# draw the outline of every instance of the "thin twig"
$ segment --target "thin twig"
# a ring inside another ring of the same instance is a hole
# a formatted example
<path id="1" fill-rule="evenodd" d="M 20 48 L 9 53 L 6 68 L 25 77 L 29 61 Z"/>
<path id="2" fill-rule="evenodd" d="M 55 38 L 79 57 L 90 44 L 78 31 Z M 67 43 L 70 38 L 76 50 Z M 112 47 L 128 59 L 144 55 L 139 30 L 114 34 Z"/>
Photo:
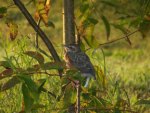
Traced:
<path id="1" fill-rule="evenodd" d="M 76 113 L 80 113 L 80 82 L 78 82 L 80 81 L 76 82 L 77 94 L 77 109 Z"/>
<path id="2" fill-rule="evenodd" d="M 99 44 L 99 47 L 113 43 L 126 38 L 127 37 L 128 37 L 134 34 L 140 30 L 138 29 L 128 34 L 127 35 L 117 39 L 110 41 L 105 43 Z"/>
<path id="3" fill-rule="evenodd" d="M 38 33 L 36 31 L 35 42 L 35 47 L 38 48 L 39 48 L 38 37 Z M 37 26 L 40 26 L 41 21 L 41 19 L 42 21 L 41 16 L 37 23 Z"/>
<path id="4" fill-rule="evenodd" d="M 96 49 L 109 44 L 114 43 L 121 40 L 126 38 L 128 36 L 129 39 L 129 35 L 130 36 L 134 34 L 140 30 L 141 29 L 138 29 L 130 33 L 125 36 L 122 37 L 108 42 L 100 44 L 99 45 Z M 85 52 L 91 49 L 92 48 L 89 48 L 85 50 Z"/>
<path id="5" fill-rule="evenodd" d="M 12 7 L 16 5 L 15 4 L 11 4 L 7 6 L 7 9 Z"/>

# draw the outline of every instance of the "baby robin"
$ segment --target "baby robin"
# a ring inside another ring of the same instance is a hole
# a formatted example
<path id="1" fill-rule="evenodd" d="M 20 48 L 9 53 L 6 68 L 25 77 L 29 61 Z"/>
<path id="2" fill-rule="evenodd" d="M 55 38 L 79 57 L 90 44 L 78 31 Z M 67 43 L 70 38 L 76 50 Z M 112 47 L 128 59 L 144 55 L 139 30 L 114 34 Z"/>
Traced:
<path id="1" fill-rule="evenodd" d="M 84 86 L 85 87 L 87 87 L 90 79 L 92 77 L 96 80 L 95 74 L 95 70 L 89 58 L 80 48 L 77 44 L 72 44 L 65 46 L 65 55 L 64 55 L 67 68 L 71 68 L 73 67 L 79 70 L 80 71 L 82 76 L 85 77 L 86 77 L 86 82 Z"/>

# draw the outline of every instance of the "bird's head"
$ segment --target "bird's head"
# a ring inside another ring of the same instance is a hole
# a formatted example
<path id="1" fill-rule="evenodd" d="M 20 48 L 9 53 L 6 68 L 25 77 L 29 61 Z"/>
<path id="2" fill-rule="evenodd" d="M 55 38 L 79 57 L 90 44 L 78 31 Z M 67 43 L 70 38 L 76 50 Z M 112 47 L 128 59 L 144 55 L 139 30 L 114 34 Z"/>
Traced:
<path id="1" fill-rule="evenodd" d="M 75 44 L 71 44 L 69 45 L 65 45 L 64 48 L 65 48 L 65 52 L 80 52 L 81 50 L 79 46 L 80 45 Z"/>

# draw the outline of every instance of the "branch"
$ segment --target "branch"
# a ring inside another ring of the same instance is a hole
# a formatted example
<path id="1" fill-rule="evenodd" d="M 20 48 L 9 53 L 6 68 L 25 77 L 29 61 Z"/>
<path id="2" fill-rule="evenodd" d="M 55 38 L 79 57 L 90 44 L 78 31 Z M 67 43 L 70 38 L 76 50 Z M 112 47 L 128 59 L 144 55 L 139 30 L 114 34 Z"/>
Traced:
<path id="1" fill-rule="evenodd" d="M 38 32 L 36 32 L 35 41 L 35 47 L 38 48 L 39 48 L 39 44 L 38 41 L 39 43 L 38 38 Z M 41 20 L 41 16 L 37 23 L 38 28 L 39 27 L 42 19 Z"/>
<path id="2" fill-rule="evenodd" d="M 26 18 L 35 31 L 37 32 L 44 42 L 49 50 L 49 51 L 51 54 L 55 61 L 60 62 L 61 62 L 61 61 L 56 51 L 51 42 L 46 35 L 36 23 L 31 15 L 25 7 L 20 0 L 13 0 L 14 2 L 21 11 L 22 13 Z M 62 75 L 62 70 L 59 70 L 60 78 Z"/>
<path id="3" fill-rule="evenodd" d="M 128 34 L 127 35 L 117 39 L 104 43 L 98 45 L 100 46 L 98 47 L 102 46 L 116 42 L 123 39 L 126 39 L 126 37 L 130 38 L 128 37 L 134 34 L 140 30 L 138 29 L 134 31 Z"/>
<path id="4" fill-rule="evenodd" d="M 80 113 L 80 83 L 79 80 L 76 84 L 77 92 L 77 109 L 76 113 Z"/>

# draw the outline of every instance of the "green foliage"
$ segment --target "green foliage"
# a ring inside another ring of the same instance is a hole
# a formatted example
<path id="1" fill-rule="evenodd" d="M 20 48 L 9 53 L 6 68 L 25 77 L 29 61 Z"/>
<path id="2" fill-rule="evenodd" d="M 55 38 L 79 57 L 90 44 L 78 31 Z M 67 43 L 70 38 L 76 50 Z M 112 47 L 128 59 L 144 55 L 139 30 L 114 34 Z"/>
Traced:
<path id="1" fill-rule="evenodd" d="M 81 77 L 81 73 L 75 69 L 65 70 L 66 67 L 64 63 L 55 62 L 50 59 L 47 59 L 44 55 L 48 56 L 46 51 L 41 52 L 33 47 L 33 40 L 27 38 L 33 38 L 34 34 L 30 37 L 26 36 L 20 36 L 20 39 L 13 34 L 13 41 L 2 39 L 4 43 L 0 46 L 5 50 L 5 57 L 0 63 L 0 96 L 1 102 L 11 102 L 7 105 L 15 106 L 18 102 L 17 108 L 13 108 L 6 106 L 4 108 L 2 103 L 0 107 L 0 112 L 4 112 L 4 109 L 9 109 L 9 112 L 53 112 L 66 113 L 70 106 L 76 107 L 77 98 L 77 91 L 76 84 L 78 80 L 81 84 L 80 100 L 81 113 L 112 113 L 132 112 L 136 111 L 141 112 L 145 111 L 146 112 L 150 102 L 148 97 L 149 93 L 149 83 L 146 81 L 149 80 L 149 71 L 146 75 L 140 74 L 138 78 L 136 72 L 130 73 L 135 69 L 129 66 L 129 70 L 127 67 L 125 62 L 134 63 L 133 59 L 139 58 L 142 62 L 144 53 L 140 52 L 135 52 L 130 53 L 130 50 L 123 51 L 120 47 L 119 50 L 113 50 L 113 46 L 111 52 L 106 49 L 110 47 L 103 48 L 107 51 L 105 52 L 101 49 L 94 49 L 99 47 L 99 36 L 95 34 L 95 31 L 101 32 L 101 25 L 104 25 L 106 32 L 106 38 L 110 40 L 112 30 L 111 26 L 119 30 L 125 35 L 129 33 L 129 28 L 134 29 L 140 29 L 140 31 L 143 35 L 147 35 L 149 31 L 150 20 L 149 11 L 149 0 L 135 0 L 131 1 L 109 0 L 83 0 L 79 1 L 74 1 L 80 3 L 76 7 L 78 16 L 75 19 L 81 40 L 81 46 L 84 51 L 88 46 L 91 50 L 87 51 L 95 67 L 97 80 L 91 80 L 88 88 L 82 87 L 85 81 L 84 77 Z M 4 17 L 9 12 L 9 8 L 5 7 L 0 7 L 0 18 Z M 26 5 L 34 7 L 38 0 L 28 0 Z M 64 69 L 65 71 L 62 78 L 60 79 L 57 73 L 57 69 Z M 59 26 L 51 21 L 48 21 L 47 25 L 56 29 Z M 130 40 L 127 36 L 125 39 L 131 44 Z M 20 95 L 12 98 L 11 95 Z M 110 10 L 112 10 L 113 14 L 109 14 Z M 54 37 L 60 37 L 56 33 Z M 123 67 L 121 64 L 119 61 L 123 62 Z M 132 77 L 133 73 L 135 73 L 135 77 Z M 138 49 L 140 51 L 141 47 L 137 47 Z M 27 35 L 24 31 L 23 35 Z M 114 66 L 118 64 L 118 68 Z M 123 68 L 127 68 L 125 72 Z M 135 60 L 136 64 L 137 66 L 137 60 Z M 105 57 L 107 57 L 107 63 Z M 22 28 L 23 30 L 23 26 L 21 23 Z M 4 97 L 5 101 L 2 100 Z M 142 53 L 142 60 L 141 58 Z"/>
<path id="2" fill-rule="evenodd" d="M 3 18 L 7 12 L 7 8 L 5 7 L 0 7 L 0 18 Z"/>
<path id="3" fill-rule="evenodd" d="M 146 104 L 144 105 L 149 105 L 150 104 L 150 100 L 140 100 L 136 102 L 137 105 Z"/>
<path id="4" fill-rule="evenodd" d="M 29 89 L 24 83 L 22 86 L 22 91 L 24 99 L 25 109 L 26 112 L 30 112 L 33 104 L 34 102 L 34 98 L 33 100 L 32 94 Z"/>
<path id="5" fill-rule="evenodd" d="M 110 26 L 109 22 L 105 16 L 102 16 L 101 18 L 103 21 L 105 25 L 106 30 L 107 34 L 106 32 L 107 36 L 107 41 L 109 39 L 110 33 Z"/>

